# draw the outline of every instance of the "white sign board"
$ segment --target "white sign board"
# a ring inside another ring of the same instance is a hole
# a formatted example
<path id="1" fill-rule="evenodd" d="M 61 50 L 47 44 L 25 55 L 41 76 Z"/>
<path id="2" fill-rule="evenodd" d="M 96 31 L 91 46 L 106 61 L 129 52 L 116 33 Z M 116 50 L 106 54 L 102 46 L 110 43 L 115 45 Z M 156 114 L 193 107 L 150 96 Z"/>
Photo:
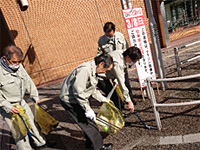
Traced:
<path id="1" fill-rule="evenodd" d="M 156 79 L 156 75 L 152 57 L 151 51 L 148 39 L 145 25 L 142 8 L 131 8 L 133 9 L 129 9 L 123 10 L 123 14 L 125 21 L 128 34 L 131 45 L 131 46 L 135 46 L 139 48 L 140 49 L 143 56 L 142 57 L 136 64 L 136 67 L 140 85 L 141 88 L 143 88 L 147 86 L 147 83 L 145 82 L 147 77 L 152 77 L 150 78 Z"/>

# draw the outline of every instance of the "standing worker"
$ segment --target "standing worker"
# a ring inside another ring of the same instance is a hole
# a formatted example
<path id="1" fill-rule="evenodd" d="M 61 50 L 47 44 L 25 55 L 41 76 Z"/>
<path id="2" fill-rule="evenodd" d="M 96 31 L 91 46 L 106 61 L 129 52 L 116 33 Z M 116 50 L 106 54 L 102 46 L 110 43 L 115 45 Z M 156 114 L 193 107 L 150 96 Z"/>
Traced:
<path id="1" fill-rule="evenodd" d="M 124 51 L 128 49 L 129 46 L 125 38 L 122 33 L 118 32 L 115 32 L 115 25 L 111 22 L 109 22 L 105 23 L 103 30 L 104 29 L 105 34 L 99 38 L 98 43 L 98 50 L 97 55 L 101 54 L 102 53 L 108 53 L 113 51 L 118 50 Z M 128 77 L 128 74 L 126 70 L 125 75 L 125 79 L 126 85 L 129 90 L 129 93 L 131 97 L 133 103 L 136 105 L 136 101 L 133 98 L 133 96 L 130 84 Z M 116 99 L 116 93 L 115 91 L 111 99 L 113 98 Z M 131 67 L 130 65 L 127 67 Z"/>
<path id="2" fill-rule="evenodd" d="M 95 122 L 96 118 L 96 116 L 93 110 L 91 109 L 90 104 L 88 99 L 91 96 L 97 100 L 101 102 L 107 102 L 106 98 L 96 89 L 96 86 L 98 82 L 98 79 L 97 74 L 101 73 L 105 73 L 113 67 L 113 61 L 112 57 L 108 54 L 102 54 L 94 58 L 94 60 L 87 62 L 84 63 L 75 68 L 64 80 L 61 88 L 61 92 L 60 97 L 62 106 L 63 106 L 73 119 L 79 126 L 84 132 L 86 140 L 85 144 L 87 149 L 88 148 L 92 148 L 95 150 L 108 150 L 112 148 L 112 144 L 104 145 L 103 144 L 103 140 L 101 135 Z"/>
<path id="3" fill-rule="evenodd" d="M 118 83 L 126 102 L 128 103 L 128 107 L 131 111 L 132 113 L 134 110 L 134 106 L 133 104 L 134 102 L 131 89 L 129 89 L 129 81 L 128 84 L 126 79 L 127 71 L 127 66 L 132 65 L 142 58 L 142 56 L 141 52 L 139 48 L 132 46 L 134 47 L 130 47 L 125 51 L 119 51 L 119 50 L 108 53 L 113 59 L 114 62 L 113 67 L 111 70 L 106 73 L 106 79 L 102 80 L 99 80 L 98 87 L 107 95 L 112 88 L 113 86 L 110 81 L 109 79 L 117 79 Z M 112 96 L 111 99 L 114 103 L 116 107 L 120 110 L 122 110 L 122 105 L 123 105 L 119 97 L 115 92 Z"/>
<path id="4" fill-rule="evenodd" d="M 15 46 L 7 46 L 4 50 L 0 62 L 0 113 L 3 117 L 11 130 L 12 124 L 11 120 L 12 114 L 16 114 L 20 112 L 19 109 L 15 108 L 14 105 L 17 104 L 21 105 L 26 111 L 26 113 L 28 116 L 30 123 L 31 127 L 30 132 L 32 136 L 33 143 L 38 147 L 43 147 L 46 143 L 45 139 L 41 136 L 36 127 L 34 123 L 34 117 L 29 106 L 23 98 L 25 94 L 25 91 L 29 93 L 31 98 L 33 98 L 36 100 L 36 104 L 39 103 L 39 98 L 37 89 L 33 82 L 21 64 L 23 59 L 23 53 L 20 48 L 19 48 Z M 19 139 L 15 139 L 16 144 L 19 150 L 32 150 L 32 148 L 30 144 L 28 135 Z"/>
<path id="5" fill-rule="evenodd" d="M 118 32 L 115 32 L 115 26 L 112 22 L 109 22 L 105 23 L 105 24 L 103 28 L 105 34 L 99 38 L 98 43 L 98 52 L 97 56 L 98 55 L 102 53 L 108 53 L 112 51 L 119 50 L 125 51 L 128 47 L 129 47 L 127 42 L 125 38 L 122 33 Z"/>

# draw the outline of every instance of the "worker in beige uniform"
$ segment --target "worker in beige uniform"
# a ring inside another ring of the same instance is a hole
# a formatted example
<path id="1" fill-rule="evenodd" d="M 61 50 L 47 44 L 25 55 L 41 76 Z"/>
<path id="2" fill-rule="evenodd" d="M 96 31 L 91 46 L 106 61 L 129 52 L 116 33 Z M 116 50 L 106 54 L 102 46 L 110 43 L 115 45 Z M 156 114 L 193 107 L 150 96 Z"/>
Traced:
<path id="1" fill-rule="evenodd" d="M 72 71 L 64 80 L 62 84 L 61 92 L 60 97 L 62 106 L 64 107 L 73 119 L 80 127 L 84 132 L 86 140 L 85 142 L 86 148 L 91 148 L 95 150 L 108 150 L 112 148 L 112 144 L 104 145 L 103 144 L 103 140 L 101 135 L 95 122 L 96 118 L 96 116 L 90 105 L 89 98 L 91 96 L 97 100 L 101 102 L 107 102 L 106 98 L 101 94 L 99 90 L 96 89 L 96 87 L 98 80 L 97 74 L 101 73 L 105 73 L 112 68 L 113 64 L 113 60 L 111 56 L 108 54 L 102 54 L 94 58 L 94 60 L 81 64 Z"/>
<path id="2" fill-rule="evenodd" d="M 122 33 L 118 32 L 115 32 L 115 26 L 112 22 L 108 22 L 104 25 L 103 29 L 105 33 L 104 35 L 99 38 L 98 43 L 98 50 L 97 55 L 101 54 L 102 53 L 108 53 L 117 50 L 125 51 L 129 46 L 125 38 Z M 126 85 L 129 91 L 129 93 L 131 97 L 132 102 L 136 105 L 136 101 L 133 98 L 133 96 L 127 72 L 125 72 L 125 79 Z M 116 97 L 116 91 L 115 91 L 111 99 L 116 99 L 119 97 Z M 99 86 L 101 86 L 101 82 L 99 82 Z M 119 109 L 118 105 L 120 105 L 115 103 Z M 128 66 L 129 68 L 132 66 Z M 103 82 L 102 84 L 104 84 Z"/>
<path id="3" fill-rule="evenodd" d="M 128 89 L 126 81 L 125 76 L 127 72 L 127 67 L 128 65 L 132 65 L 142 58 L 142 55 L 140 49 L 136 47 L 130 47 L 125 51 L 124 52 L 119 50 L 108 53 L 113 59 L 114 63 L 113 68 L 109 71 L 106 74 L 106 78 L 102 83 L 101 79 L 98 84 L 98 87 L 107 95 L 112 88 L 113 86 L 109 79 L 117 79 L 118 83 L 126 102 L 128 103 L 128 107 L 132 112 L 134 111 L 133 107 L 132 98 L 130 95 L 130 91 L 132 94 L 132 91 Z M 120 99 L 121 98 L 118 98 L 117 94 L 113 93 L 111 99 L 114 103 L 117 108 L 121 110 L 122 110 L 122 103 Z"/>
<path id="4" fill-rule="evenodd" d="M 38 91 L 37 90 L 33 82 L 23 67 L 21 63 L 22 63 L 23 55 L 22 51 L 17 47 L 15 46 L 8 46 L 4 49 L 3 53 L 3 57 L 1 57 L 0 64 L 0 112 L 3 117 L 10 128 L 11 130 L 12 126 L 11 118 L 12 114 L 14 114 L 19 113 L 19 109 L 16 108 L 12 105 L 18 104 L 22 106 L 26 111 L 26 113 L 28 116 L 30 122 L 31 128 L 30 132 L 32 136 L 33 143 L 38 147 L 44 146 L 46 143 L 45 139 L 41 136 L 36 127 L 34 123 L 34 117 L 29 106 L 23 98 L 26 92 L 30 93 L 30 97 L 34 98 L 37 102 L 35 103 L 39 103 Z M 15 139 L 16 144 L 19 150 L 31 150 L 32 148 L 30 144 L 28 135 L 20 139 Z"/>
<path id="5" fill-rule="evenodd" d="M 127 42 L 125 38 L 122 33 L 118 32 L 115 32 L 115 26 L 112 22 L 109 22 L 105 23 L 105 24 L 103 28 L 105 34 L 99 38 L 98 43 L 98 51 L 97 55 L 104 53 L 108 53 L 112 51 L 119 50 L 125 51 L 128 47 L 129 47 Z"/>

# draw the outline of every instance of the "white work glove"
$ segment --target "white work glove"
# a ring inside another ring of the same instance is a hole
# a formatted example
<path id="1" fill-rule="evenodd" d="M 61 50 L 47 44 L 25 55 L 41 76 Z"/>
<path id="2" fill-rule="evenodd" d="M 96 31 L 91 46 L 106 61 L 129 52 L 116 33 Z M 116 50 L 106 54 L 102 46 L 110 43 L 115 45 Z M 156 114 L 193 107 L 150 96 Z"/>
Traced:
<path id="1" fill-rule="evenodd" d="M 96 120 L 96 115 L 92 109 L 87 112 L 85 112 L 86 117 L 94 121 Z"/>
<path id="2" fill-rule="evenodd" d="M 106 102 L 107 104 L 108 101 L 106 97 L 105 96 L 102 100 L 102 102 Z"/>
<path id="3" fill-rule="evenodd" d="M 118 80 L 116 79 L 114 79 L 114 83 L 117 84 L 118 84 Z"/>

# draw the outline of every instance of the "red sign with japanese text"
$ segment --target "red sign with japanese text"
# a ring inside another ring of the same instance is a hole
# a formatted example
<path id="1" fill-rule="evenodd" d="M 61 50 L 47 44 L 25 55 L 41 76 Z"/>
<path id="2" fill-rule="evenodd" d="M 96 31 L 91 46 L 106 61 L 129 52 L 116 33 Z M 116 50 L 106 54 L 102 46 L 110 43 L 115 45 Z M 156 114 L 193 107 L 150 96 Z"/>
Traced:
<path id="1" fill-rule="evenodd" d="M 131 46 L 135 46 L 139 48 L 140 49 L 142 54 L 142 58 L 136 63 L 136 67 L 140 85 L 141 88 L 143 88 L 147 86 L 146 78 L 149 77 L 156 79 L 156 75 L 152 57 L 151 51 L 147 35 L 144 19 L 142 8 L 131 8 L 133 9 L 129 9 L 123 10 L 123 14 L 125 21 L 128 34 L 131 45 Z"/>

